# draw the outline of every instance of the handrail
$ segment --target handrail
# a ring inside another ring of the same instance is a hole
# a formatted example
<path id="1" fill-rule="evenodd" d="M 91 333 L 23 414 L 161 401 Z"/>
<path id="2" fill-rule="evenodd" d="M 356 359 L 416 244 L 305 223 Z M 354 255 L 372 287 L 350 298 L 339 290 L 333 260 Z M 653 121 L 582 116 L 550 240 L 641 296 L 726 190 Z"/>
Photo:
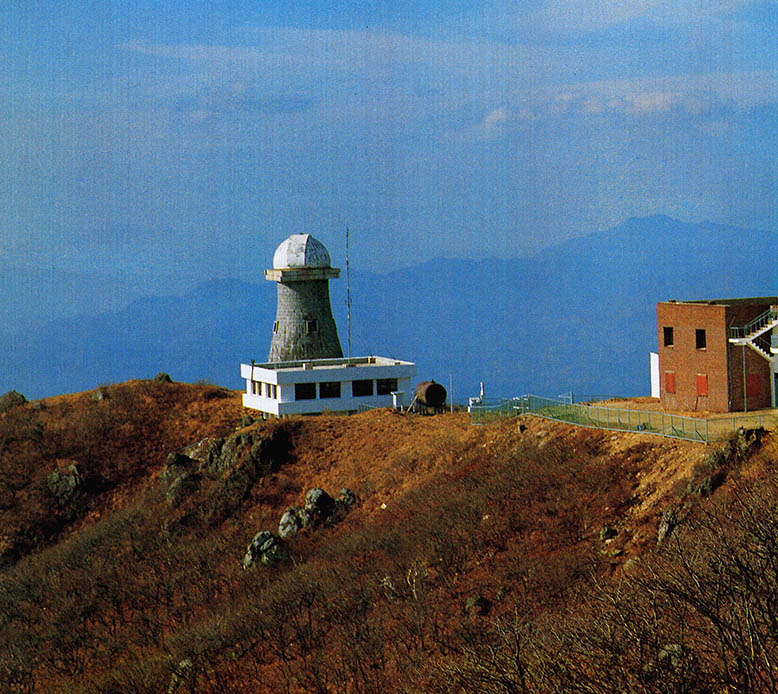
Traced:
<path id="1" fill-rule="evenodd" d="M 764 335 L 760 335 L 752 340 L 752 344 L 756 347 L 767 356 L 771 356 L 771 349 L 772 343 Z"/>
<path id="2" fill-rule="evenodd" d="M 730 326 L 729 330 L 730 334 L 730 338 L 742 338 L 744 339 L 757 332 L 762 328 L 774 321 L 778 320 L 778 309 L 771 307 L 744 326 L 740 327 Z"/>

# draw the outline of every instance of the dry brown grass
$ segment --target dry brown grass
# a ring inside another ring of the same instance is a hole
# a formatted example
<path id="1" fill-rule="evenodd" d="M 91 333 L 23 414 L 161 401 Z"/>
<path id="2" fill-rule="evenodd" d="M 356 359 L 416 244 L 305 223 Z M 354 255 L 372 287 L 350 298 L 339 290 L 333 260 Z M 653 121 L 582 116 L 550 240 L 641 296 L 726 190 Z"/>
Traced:
<path id="1" fill-rule="evenodd" d="M 243 413 L 239 394 L 212 387 L 136 382 L 107 387 L 105 400 L 93 401 L 91 393 L 62 396 L 19 408 L 0 417 L 0 461 L 7 480 L 0 517 L 8 565 L 0 571 L 0 681 L 11 691 L 26 691 L 13 677 L 35 681 L 36 692 L 165 691 L 173 667 L 187 657 L 195 664 L 195 691 L 219 693 L 250 691 L 433 691 L 432 663 L 456 662 L 485 646 L 484 635 L 515 613 L 527 624 L 561 619 L 590 587 L 590 579 L 620 574 L 627 558 L 652 556 L 658 517 L 710 449 L 700 445 L 644 435 L 598 431 L 530 417 L 473 427 L 465 413 L 425 417 L 378 410 L 354 416 L 305 417 L 255 423 L 244 431 L 262 436 L 281 431 L 289 438 L 289 462 L 250 485 L 224 518 L 209 519 L 203 511 L 218 481 L 205 480 L 178 508 L 165 503 L 158 478 L 169 452 L 208 436 L 223 436 L 235 431 Z M 291 560 L 270 570 L 241 570 L 240 563 L 247 543 L 258 529 L 275 529 L 285 506 L 302 502 L 307 489 L 316 486 L 336 495 L 343 486 L 356 491 L 360 503 L 338 524 L 301 533 L 286 545 Z M 96 483 L 78 510 L 56 508 L 40 487 L 51 469 L 72 460 Z M 768 435 L 759 454 L 732 475 L 754 480 L 767 474 L 778 443 Z M 619 532 L 607 545 L 598 536 L 606 523 Z"/>

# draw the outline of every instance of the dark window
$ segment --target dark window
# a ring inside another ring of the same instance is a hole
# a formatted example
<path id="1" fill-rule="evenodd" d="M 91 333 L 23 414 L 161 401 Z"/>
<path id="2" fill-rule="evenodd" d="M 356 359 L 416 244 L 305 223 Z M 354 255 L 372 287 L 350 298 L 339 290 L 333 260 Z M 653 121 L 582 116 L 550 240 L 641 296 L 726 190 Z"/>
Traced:
<path id="1" fill-rule="evenodd" d="M 373 380 L 357 380 L 352 382 L 352 397 L 364 397 L 373 395 Z"/>
<path id="2" fill-rule="evenodd" d="M 697 388 L 697 396 L 708 396 L 708 380 L 706 374 L 697 374 L 696 380 Z"/>
<path id="3" fill-rule="evenodd" d="M 674 342 L 673 327 L 663 326 L 664 346 L 666 347 L 673 346 Z"/>
<path id="4" fill-rule="evenodd" d="M 318 323 L 317 319 L 305 319 L 306 330 L 306 334 L 310 334 L 318 332 Z"/>
<path id="5" fill-rule="evenodd" d="M 706 329 L 696 329 L 695 333 L 696 339 L 696 349 L 706 349 Z"/>
<path id="6" fill-rule="evenodd" d="M 273 325 L 273 333 L 278 333 L 279 323 L 278 321 L 275 321 Z"/>
<path id="7" fill-rule="evenodd" d="M 392 378 L 388 379 L 378 379 L 377 382 L 377 390 L 376 388 L 377 395 L 386 395 L 398 390 L 398 382 L 396 378 Z"/>
<path id="8" fill-rule="evenodd" d="M 676 376 L 675 372 L 671 371 L 665 371 L 665 392 L 669 394 L 675 394 L 676 390 Z"/>
<path id="9" fill-rule="evenodd" d="M 303 400 L 316 399 L 316 383 L 299 383 L 295 385 L 295 400 Z"/>
<path id="10" fill-rule="evenodd" d="M 341 391 L 341 382 L 323 382 L 319 384 L 319 398 L 339 398 Z"/>
<path id="11" fill-rule="evenodd" d="M 261 383 L 254 381 L 252 381 L 252 394 L 257 395 L 261 394 Z"/>

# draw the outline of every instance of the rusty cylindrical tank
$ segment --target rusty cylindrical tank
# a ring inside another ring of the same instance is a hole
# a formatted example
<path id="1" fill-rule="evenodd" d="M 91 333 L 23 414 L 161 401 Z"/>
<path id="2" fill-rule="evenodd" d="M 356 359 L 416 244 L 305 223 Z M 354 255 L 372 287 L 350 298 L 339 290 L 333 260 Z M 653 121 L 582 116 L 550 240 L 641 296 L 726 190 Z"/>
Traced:
<path id="1" fill-rule="evenodd" d="M 445 387 L 433 380 L 419 383 L 416 387 L 415 392 L 416 401 L 420 404 L 432 408 L 440 408 L 445 405 L 447 394 Z"/>

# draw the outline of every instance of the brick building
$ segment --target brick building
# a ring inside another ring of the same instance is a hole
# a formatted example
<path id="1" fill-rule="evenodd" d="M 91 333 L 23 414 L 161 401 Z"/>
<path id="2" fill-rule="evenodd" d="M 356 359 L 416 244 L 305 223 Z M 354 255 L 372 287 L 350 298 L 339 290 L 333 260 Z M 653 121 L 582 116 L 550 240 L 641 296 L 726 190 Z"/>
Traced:
<path id="1" fill-rule="evenodd" d="M 700 301 L 668 301 L 657 304 L 657 322 L 661 404 L 665 409 L 720 412 L 762 409 L 776 406 L 776 375 L 778 365 L 778 297 L 753 298 Z"/>

